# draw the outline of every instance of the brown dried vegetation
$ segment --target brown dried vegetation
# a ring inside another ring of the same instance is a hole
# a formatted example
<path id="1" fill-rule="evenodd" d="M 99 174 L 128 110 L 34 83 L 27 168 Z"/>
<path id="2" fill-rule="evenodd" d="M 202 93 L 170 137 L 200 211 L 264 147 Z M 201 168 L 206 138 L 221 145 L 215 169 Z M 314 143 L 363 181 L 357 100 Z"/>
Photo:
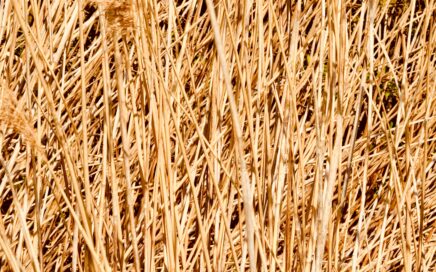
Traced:
<path id="1" fill-rule="evenodd" d="M 392 0 L 204 1 L 126 0 L 122 1 L 0 0 L 0 271 L 237 271 L 430 271 L 436 267 L 436 28 L 434 0 Z"/>

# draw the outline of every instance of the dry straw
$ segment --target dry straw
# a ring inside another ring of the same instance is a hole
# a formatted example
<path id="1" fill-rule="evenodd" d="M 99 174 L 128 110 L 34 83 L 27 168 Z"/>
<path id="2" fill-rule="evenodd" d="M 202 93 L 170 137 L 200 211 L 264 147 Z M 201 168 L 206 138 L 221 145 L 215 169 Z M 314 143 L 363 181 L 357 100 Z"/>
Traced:
<path id="1" fill-rule="evenodd" d="M 26 1 L 0 0 L 0 271 L 401 271 L 432 271 L 436 265 L 436 39 L 435 0 L 301 1 L 159 1 L 132 0 Z"/>

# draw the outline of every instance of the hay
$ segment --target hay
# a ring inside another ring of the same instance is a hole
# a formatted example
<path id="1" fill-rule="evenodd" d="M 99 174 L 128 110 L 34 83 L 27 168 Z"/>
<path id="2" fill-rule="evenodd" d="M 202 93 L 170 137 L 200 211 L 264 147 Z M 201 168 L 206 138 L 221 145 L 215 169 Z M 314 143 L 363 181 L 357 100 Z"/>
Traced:
<path id="1" fill-rule="evenodd" d="M 0 9 L 0 271 L 156 271 L 429 271 L 436 266 L 436 48 L 435 1 L 336 1 L 330 0 L 310 1 L 105 1 L 27 1 L 1 0 Z"/>

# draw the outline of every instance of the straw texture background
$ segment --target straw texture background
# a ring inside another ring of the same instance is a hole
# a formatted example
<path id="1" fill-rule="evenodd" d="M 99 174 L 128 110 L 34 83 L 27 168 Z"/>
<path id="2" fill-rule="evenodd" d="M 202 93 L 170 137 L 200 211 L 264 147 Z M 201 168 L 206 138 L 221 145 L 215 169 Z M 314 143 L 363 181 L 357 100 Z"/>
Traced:
<path id="1" fill-rule="evenodd" d="M 435 0 L 366 0 L 307 0 L 285 1 L 260 0 L 182 1 L 148 0 L 109 1 L 25 0 L 0 0 L 0 271 L 434 271 L 436 264 L 436 6 Z"/>

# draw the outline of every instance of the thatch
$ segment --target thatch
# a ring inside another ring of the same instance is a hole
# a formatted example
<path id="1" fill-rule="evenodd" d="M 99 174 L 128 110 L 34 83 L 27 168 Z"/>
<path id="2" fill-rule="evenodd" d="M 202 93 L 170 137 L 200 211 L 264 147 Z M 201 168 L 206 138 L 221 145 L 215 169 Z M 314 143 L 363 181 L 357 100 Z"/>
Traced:
<path id="1" fill-rule="evenodd" d="M 436 4 L 434 0 L 404 0 L 202 1 L 129 1 L 0 0 L 0 271 L 245 271 L 430 271 L 436 267 Z"/>

